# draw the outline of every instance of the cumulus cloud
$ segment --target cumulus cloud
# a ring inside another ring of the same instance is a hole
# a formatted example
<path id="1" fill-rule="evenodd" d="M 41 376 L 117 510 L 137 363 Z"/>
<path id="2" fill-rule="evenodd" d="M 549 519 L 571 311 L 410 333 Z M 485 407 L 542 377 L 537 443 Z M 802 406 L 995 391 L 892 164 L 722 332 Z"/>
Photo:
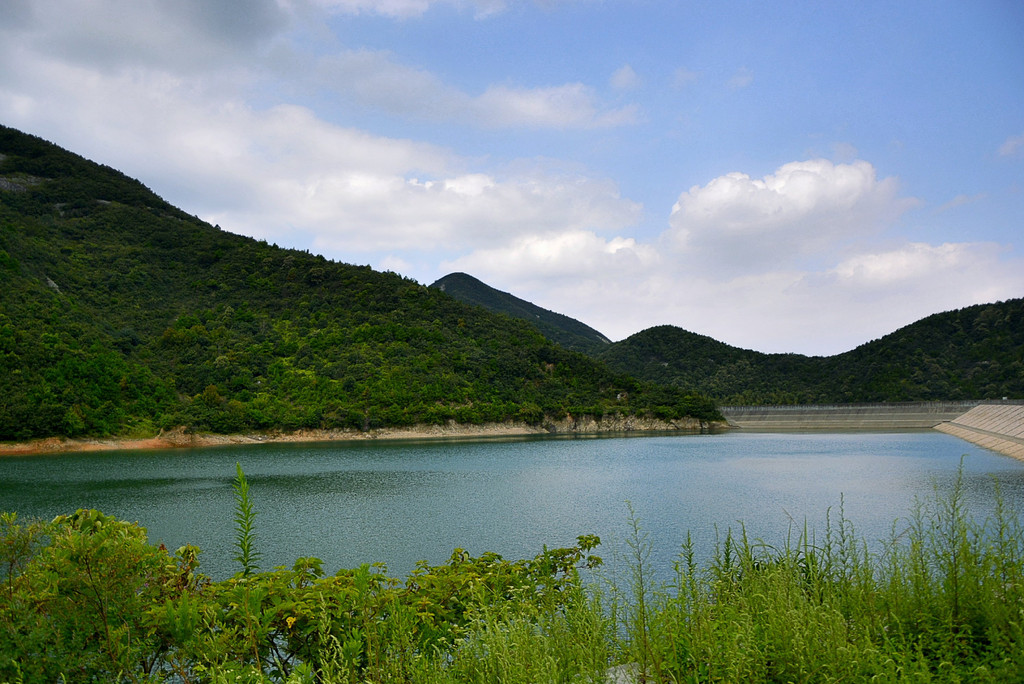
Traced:
<path id="1" fill-rule="evenodd" d="M 880 337 L 932 313 L 1019 296 L 1024 289 L 1024 264 L 1020 259 L 1009 257 L 1005 247 L 992 243 L 950 243 L 934 244 L 912 242 L 885 249 L 865 249 L 820 272 L 805 273 L 774 306 L 785 315 L 787 299 L 807 302 L 809 331 L 819 344 L 832 340 L 830 352 L 843 351 L 868 340 Z M 784 333 L 779 330 L 778 337 L 783 340 Z"/>
<path id="2" fill-rule="evenodd" d="M 589 230 L 574 228 L 545 234 L 532 233 L 515 237 L 507 244 L 477 250 L 461 258 L 443 263 L 444 269 L 481 273 L 486 272 L 503 282 L 514 280 L 530 282 L 543 282 L 549 287 L 553 280 L 572 281 L 601 274 L 608 279 L 631 278 L 660 263 L 658 253 L 653 246 L 640 243 L 634 239 L 622 237 L 604 238 Z"/>
<path id="3" fill-rule="evenodd" d="M 848 287 L 863 288 L 890 288 L 897 284 L 919 281 L 926 276 L 944 273 L 971 266 L 973 258 L 992 246 L 981 246 L 969 243 L 946 243 L 934 246 L 924 243 L 909 243 L 899 248 L 888 251 L 861 254 L 847 258 L 828 271 L 827 275 L 835 277 L 837 281 Z"/>
<path id="4" fill-rule="evenodd" d="M 664 276 L 672 272 L 673 265 L 664 261 L 656 246 L 623 236 L 604 237 L 591 230 L 572 229 L 544 234 L 531 233 L 514 237 L 489 247 L 480 248 L 441 264 L 441 273 L 460 271 L 471 273 L 493 286 L 510 292 L 544 307 L 576 318 L 613 337 L 620 338 L 651 325 L 651 321 L 669 322 L 674 312 L 664 305 L 682 295 L 674 281 Z"/>
<path id="5" fill-rule="evenodd" d="M 192 45 L 187 35 L 215 36 L 224 50 L 276 33 L 283 21 L 276 0 L 258 0 L 247 6 L 256 17 L 235 26 L 228 20 L 235 5 L 194 0 L 116 0 L 91 14 L 86 0 L 68 0 L 63 3 L 34 3 L 25 12 L 6 11 L 25 29 L 0 44 L 0 59 L 19 68 L 0 72 L 0 119 L 142 178 L 176 204 L 230 230 L 290 244 L 306 242 L 342 259 L 364 250 L 395 250 L 435 249 L 442 244 L 465 250 L 528 230 L 541 235 L 553 230 L 619 230 L 637 221 L 639 205 L 620 197 L 614 183 L 579 172 L 558 171 L 541 162 L 483 168 L 444 148 L 329 124 L 308 108 L 286 104 L 261 109 L 246 102 L 246 83 L 262 77 L 257 68 L 245 69 L 243 59 L 216 61 L 205 74 L 192 74 L 164 54 L 167 44 Z M 376 107 L 400 112 L 413 101 L 434 103 L 432 115 L 489 126 L 597 127 L 622 123 L 634 117 L 631 109 L 603 109 L 592 89 L 579 83 L 545 88 L 490 87 L 476 97 L 447 86 L 428 72 L 403 65 L 386 52 L 352 51 L 324 61 L 336 81 Z M 86 57 L 49 49 L 72 35 L 76 24 L 85 27 L 80 46 L 65 49 L 90 54 Z M 117 60 L 98 49 L 104 41 L 118 47 Z M 383 2 L 374 6 L 397 12 L 406 4 Z M 153 36 L 157 47 L 145 46 L 150 32 L 167 31 L 167 36 Z M 138 57 L 151 49 L 152 59 Z M 65 15 L 52 8 L 64 4 Z"/>
<path id="6" fill-rule="evenodd" d="M 311 191 L 308 185 L 294 187 L 287 205 L 305 225 L 317 228 L 316 245 L 336 253 L 345 250 L 409 249 L 430 250 L 442 245 L 451 250 L 461 251 L 501 242 L 527 231 L 538 234 L 596 226 L 619 229 L 635 218 L 636 206 L 610 192 L 606 182 L 586 178 L 564 179 L 535 175 L 500 178 L 487 174 L 465 174 L 425 181 L 397 176 L 362 177 L 357 185 L 349 178 L 318 179 L 316 188 Z"/>
<path id="7" fill-rule="evenodd" d="M 842 165 L 821 158 L 785 164 L 773 173 L 757 180 L 742 172 L 729 173 L 682 193 L 672 209 L 667 241 L 677 251 L 699 255 L 701 263 L 708 267 L 736 272 L 793 262 L 845 241 L 874 234 L 915 204 L 916 200 L 899 197 L 899 184 L 895 178 L 878 179 L 874 167 L 864 160 Z"/>

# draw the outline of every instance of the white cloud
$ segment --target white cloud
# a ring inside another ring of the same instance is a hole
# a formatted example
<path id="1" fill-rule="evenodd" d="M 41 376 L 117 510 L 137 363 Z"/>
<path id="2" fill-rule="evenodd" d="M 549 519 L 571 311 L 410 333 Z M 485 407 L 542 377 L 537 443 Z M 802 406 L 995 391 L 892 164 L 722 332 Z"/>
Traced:
<path id="1" fill-rule="evenodd" d="M 306 241 L 340 259 L 367 250 L 397 251 L 451 247 L 464 250 L 529 230 L 538 235 L 554 230 L 620 230 L 638 220 L 640 206 L 620 197 L 614 183 L 537 162 L 482 169 L 448 149 L 414 141 L 390 138 L 329 124 L 305 107 L 283 104 L 261 110 L 246 103 L 247 85 L 260 77 L 259 72 L 218 62 L 204 75 L 179 73 L 177 64 L 145 61 L 135 69 L 111 68 L 105 59 L 73 59 L 64 54 L 37 51 L 63 38 L 71 28 L 47 3 L 45 12 L 18 19 L 35 27 L 0 45 L 0 60 L 20 67 L 0 72 L 0 120 L 42 136 L 143 179 L 176 204 L 228 229 L 287 244 Z M 632 109 L 602 109 L 593 90 L 579 83 L 539 89 L 493 86 L 475 98 L 445 85 L 430 73 L 399 64 L 388 53 L 354 51 L 325 62 L 352 90 L 375 105 L 399 110 L 412 100 L 435 102 L 437 117 L 458 113 L 462 120 L 487 126 L 601 127 L 631 120 Z M 125 31 L 139 29 L 138 41 L 146 41 L 144 14 L 150 12 L 148 30 L 165 29 L 175 37 L 221 11 L 196 0 L 173 3 L 166 0 L 115 1 L 125 14 Z M 84 0 L 68 0 L 69 16 L 114 42 L 117 22 L 104 9 L 89 17 Z"/>
<path id="2" fill-rule="evenodd" d="M 457 252 L 514 239 L 524 231 L 539 234 L 590 227 L 620 229 L 636 218 L 636 205 L 618 197 L 606 182 L 587 178 L 565 179 L 535 175 L 500 178 L 484 174 L 466 174 L 425 181 L 394 176 L 373 176 L 356 187 L 346 178 L 319 178 L 314 192 L 301 184 L 290 189 L 290 194 L 276 198 L 295 218 L 316 231 L 316 245 L 337 254 L 346 250 L 408 249 L 427 250 L 445 248 Z M 288 218 L 282 210 L 280 220 Z"/>
<path id="3" fill-rule="evenodd" d="M 1004 141 L 998 151 L 999 156 L 1016 156 L 1024 147 L 1024 134 L 1011 136 Z"/>
<path id="4" fill-rule="evenodd" d="M 739 171 L 727 174 L 681 194 L 672 211 L 667 239 L 674 249 L 695 255 L 696 266 L 733 273 L 763 268 L 768 265 L 791 264 L 851 240 L 873 235 L 916 204 L 916 200 L 898 197 L 898 183 L 895 178 L 878 179 L 874 167 L 864 160 L 840 165 L 821 158 L 784 165 L 771 174 L 757 180 Z"/>
<path id="5" fill-rule="evenodd" d="M 404 259 L 393 255 L 387 255 L 376 263 L 375 268 L 381 271 L 390 271 L 401 274 L 408 274 L 414 268 L 412 264 Z"/>
<path id="6" fill-rule="evenodd" d="M 655 295 L 650 286 L 660 287 L 665 275 L 672 272 L 672 264 L 664 262 L 656 247 L 628 237 L 603 237 L 590 230 L 571 229 L 562 232 L 552 231 L 547 234 L 531 234 L 514 237 L 500 244 L 475 250 L 459 258 L 443 262 L 439 275 L 457 270 L 470 273 L 491 285 L 544 307 L 575 318 L 595 327 L 602 332 L 620 338 L 651 325 L 652 321 L 669 322 L 673 313 L 665 304 L 679 296 L 672 283 Z"/>
<path id="7" fill-rule="evenodd" d="M 636 105 L 615 108 L 602 105 L 593 88 L 580 83 L 530 88 L 494 84 L 478 95 L 473 95 L 448 85 L 431 72 L 401 64 L 390 52 L 360 50 L 341 53 L 321 60 L 319 70 L 320 83 L 363 106 L 405 116 L 434 120 L 467 123 L 486 128 L 551 128 L 555 129 L 615 127 L 635 123 L 638 117 Z"/>
<path id="8" fill-rule="evenodd" d="M 635 123 L 638 118 L 637 107 L 631 106 L 603 111 L 598 107 L 593 89 L 579 83 L 547 88 L 519 89 L 494 85 L 473 102 L 471 109 L 480 123 L 489 126 L 519 126 L 557 128 L 598 128 L 618 126 Z"/>
<path id="9" fill-rule="evenodd" d="M 637 88 L 641 83 L 640 77 L 630 65 L 626 64 L 615 71 L 612 75 L 609 82 L 611 87 L 617 90 L 629 90 Z"/>
<path id="10" fill-rule="evenodd" d="M 592 278 L 597 274 L 610 279 L 636 277 L 660 262 L 658 254 L 654 246 L 638 243 L 635 239 L 622 237 L 604 238 L 591 231 L 579 228 L 545 234 L 531 234 L 515 237 L 506 244 L 477 250 L 466 256 L 444 263 L 443 269 L 480 273 L 486 272 L 500 281 L 543 282 L 549 287 L 556 280 L 563 283 L 581 278 Z"/>
<path id="11" fill-rule="evenodd" d="M 827 272 L 846 286 L 874 288 L 890 288 L 899 283 L 916 282 L 929 275 L 953 271 L 964 266 L 971 266 L 972 258 L 979 252 L 979 246 L 968 243 L 946 243 L 935 246 L 924 243 L 909 243 L 899 248 L 889 251 L 861 254 L 845 259 Z"/>
<path id="12" fill-rule="evenodd" d="M 267 112 L 233 112 L 215 124 L 218 130 L 242 130 L 251 143 L 222 154 L 213 148 L 213 159 L 201 160 L 209 136 L 192 133 L 180 148 L 191 152 L 188 164 L 218 165 L 212 176 L 233 179 L 238 186 L 236 202 L 225 201 L 214 177 L 210 177 L 211 195 L 202 204 L 223 208 L 207 218 L 223 226 L 266 237 L 280 234 L 291 225 L 312 236 L 314 247 L 342 258 L 372 250 L 433 250 L 445 245 L 457 250 L 483 245 L 524 230 L 541 231 L 569 228 L 619 229 L 637 219 L 638 206 L 621 198 L 611 183 L 586 177 L 551 174 L 541 166 L 506 175 L 463 170 L 468 163 L 446 150 L 412 142 L 383 138 L 352 130 L 336 128 L 316 119 L 308 110 L 280 106 Z"/>

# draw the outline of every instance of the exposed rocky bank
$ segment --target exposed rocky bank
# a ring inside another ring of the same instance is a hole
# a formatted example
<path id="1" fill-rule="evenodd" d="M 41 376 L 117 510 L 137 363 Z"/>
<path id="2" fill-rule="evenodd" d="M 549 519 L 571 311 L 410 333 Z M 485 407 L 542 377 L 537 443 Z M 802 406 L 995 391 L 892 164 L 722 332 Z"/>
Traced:
<path id="1" fill-rule="evenodd" d="M 77 439 L 55 437 L 19 443 L 0 443 L 0 456 L 30 455 L 35 454 L 133 449 L 137 450 L 206 447 L 213 446 L 286 442 L 312 442 L 384 439 L 414 439 L 489 438 L 560 434 L 589 434 L 662 432 L 697 433 L 725 426 L 689 418 L 671 421 L 625 416 L 596 418 L 592 416 L 569 416 L 558 420 L 547 421 L 539 425 L 515 422 L 469 425 L 450 423 L 442 425 L 420 425 L 402 428 L 386 428 L 368 431 L 348 430 L 299 430 L 291 432 L 270 431 L 227 435 L 191 432 L 179 427 L 148 438 L 99 438 Z"/>

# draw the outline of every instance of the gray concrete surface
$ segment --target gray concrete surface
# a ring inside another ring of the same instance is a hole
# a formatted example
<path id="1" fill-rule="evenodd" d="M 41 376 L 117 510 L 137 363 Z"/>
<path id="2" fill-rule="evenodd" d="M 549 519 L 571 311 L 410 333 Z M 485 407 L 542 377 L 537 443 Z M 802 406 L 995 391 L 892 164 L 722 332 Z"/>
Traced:
<path id="1" fill-rule="evenodd" d="M 1024 404 L 1018 403 L 1002 403 L 996 404 L 982 404 L 956 418 L 935 427 L 939 430 L 983 447 L 1024 460 Z"/>
<path id="2" fill-rule="evenodd" d="M 919 402 L 897 403 L 771 406 L 748 406 L 720 407 L 721 411 L 731 427 L 742 430 L 759 431 L 851 430 L 877 431 L 918 429 L 931 429 L 944 422 L 955 419 L 979 405 L 979 401 L 955 402 Z"/>
<path id="3" fill-rule="evenodd" d="M 982 447 L 1024 460 L 1024 401 L 1002 401 L 921 402 L 899 403 L 776 406 L 737 406 L 719 408 L 732 429 L 760 432 L 771 431 L 891 431 L 925 429 L 937 429 Z"/>

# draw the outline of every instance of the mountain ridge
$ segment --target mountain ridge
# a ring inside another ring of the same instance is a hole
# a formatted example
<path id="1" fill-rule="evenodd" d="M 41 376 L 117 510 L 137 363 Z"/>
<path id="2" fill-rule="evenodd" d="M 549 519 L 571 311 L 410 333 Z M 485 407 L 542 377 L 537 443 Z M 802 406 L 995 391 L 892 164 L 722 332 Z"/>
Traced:
<path id="1" fill-rule="evenodd" d="M 766 353 L 737 347 L 673 325 L 655 325 L 619 341 L 600 345 L 576 340 L 575 347 L 619 371 L 651 382 L 696 390 L 722 404 L 787 404 L 916 401 L 1024 397 L 1024 299 L 1014 299 L 933 314 L 846 352 L 829 356 L 810 356 L 794 353 Z M 548 315 L 540 326 L 537 312 L 553 313 L 493 288 L 467 274 L 449 274 L 433 285 L 457 282 L 453 296 L 526 321 L 551 340 L 574 339 L 571 329 L 594 329 L 560 314 Z"/>
<path id="2" fill-rule="evenodd" d="M 847 352 L 826 357 L 813 357 L 796 354 L 769 354 L 741 349 L 671 326 L 655 326 L 616 343 L 597 357 L 616 369 L 653 382 L 692 387 L 723 404 L 788 404 L 890 402 L 969 399 L 1024 398 L 1024 299 L 1014 299 L 933 314 Z"/>

